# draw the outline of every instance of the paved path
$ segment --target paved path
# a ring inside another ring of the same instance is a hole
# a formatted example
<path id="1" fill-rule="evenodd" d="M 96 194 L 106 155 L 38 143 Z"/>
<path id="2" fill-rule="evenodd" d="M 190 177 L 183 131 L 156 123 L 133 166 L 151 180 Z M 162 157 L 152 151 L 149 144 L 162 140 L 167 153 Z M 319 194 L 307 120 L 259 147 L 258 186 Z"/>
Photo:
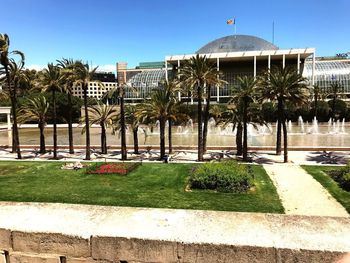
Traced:
<path id="1" fill-rule="evenodd" d="M 349 215 L 343 206 L 336 201 L 328 192 L 325 188 L 324 188 L 310 175 L 303 169 L 300 166 L 291 164 L 274 164 L 272 165 L 264 165 L 265 169 L 277 188 L 277 191 L 280 197 L 285 210 L 286 214 L 299 215 L 330 216 L 349 217 Z"/>

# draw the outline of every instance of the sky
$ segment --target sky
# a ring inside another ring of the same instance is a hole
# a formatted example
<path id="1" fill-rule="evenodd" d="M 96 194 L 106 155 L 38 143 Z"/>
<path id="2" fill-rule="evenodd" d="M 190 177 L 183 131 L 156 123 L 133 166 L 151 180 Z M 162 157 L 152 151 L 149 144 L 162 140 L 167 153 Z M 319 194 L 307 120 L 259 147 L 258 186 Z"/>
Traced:
<path id="1" fill-rule="evenodd" d="M 191 54 L 212 40 L 234 34 L 234 27 L 226 24 L 227 19 L 235 18 L 237 34 L 254 35 L 272 42 L 272 21 L 275 25 L 275 44 L 281 48 L 298 48 L 315 47 L 317 56 L 329 56 L 350 51 L 350 0 L 222 0 L 218 1 L 194 0 L 78 0 L 1 0 L 0 32 L 9 34 L 11 41 L 10 49 L 24 51 L 27 67 L 38 69 L 61 58 L 81 59 L 95 65 L 99 65 L 100 70 L 113 71 L 117 61 L 127 61 L 129 67 L 135 67 L 139 62 L 152 61 L 163 61 L 166 55 Z"/>

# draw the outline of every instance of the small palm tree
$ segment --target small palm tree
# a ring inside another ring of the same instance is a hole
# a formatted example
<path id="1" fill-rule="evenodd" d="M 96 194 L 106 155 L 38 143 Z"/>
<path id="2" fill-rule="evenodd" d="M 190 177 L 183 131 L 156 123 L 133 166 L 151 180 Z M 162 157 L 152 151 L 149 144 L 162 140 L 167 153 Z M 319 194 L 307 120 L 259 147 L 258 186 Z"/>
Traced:
<path id="1" fill-rule="evenodd" d="M 138 139 L 138 131 L 140 123 L 140 119 L 137 115 L 138 110 L 138 106 L 134 105 L 127 105 L 125 108 L 125 119 L 127 124 L 129 124 L 133 134 L 134 148 L 134 152 L 135 154 L 139 154 Z"/>
<path id="2" fill-rule="evenodd" d="M 248 150 L 247 144 L 248 136 L 247 138 L 248 110 L 249 104 L 254 101 L 255 91 L 257 81 L 254 77 L 248 76 L 244 76 L 242 77 L 238 77 L 239 86 L 235 87 L 233 91 L 233 95 L 229 103 L 234 103 L 238 105 L 241 105 L 242 109 L 242 114 L 243 114 L 242 118 L 243 126 L 243 160 L 246 161 L 248 160 L 248 154 L 247 156 Z"/>
<path id="3" fill-rule="evenodd" d="M 56 159 L 58 158 L 57 153 L 57 120 L 56 97 L 56 93 L 62 91 L 62 87 L 64 82 L 64 76 L 61 71 L 59 67 L 56 66 L 51 63 L 49 63 L 46 69 L 43 70 L 39 75 L 39 84 L 38 82 L 39 88 L 43 91 L 48 91 L 52 93 L 53 118 L 53 141 L 54 145 L 53 154 L 53 158 Z"/>
<path id="4" fill-rule="evenodd" d="M 113 125 L 113 120 L 117 115 L 118 114 L 117 109 L 115 106 L 111 106 L 99 103 L 99 104 L 91 106 L 88 107 L 88 111 L 89 125 L 97 124 L 101 126 L 101 153 L 103 154 L 107 154 L 107 144 L 106 131 L 108 127 L 112 127 Z M 82 131 L 83 134 L 85 132 L 87 127 L 85 126 Z M 82 119 L 82 121 L 86 123 L 85 120 L 85 115 Z"/>
<path id="5" fill-rule="evenodd" d="M 77 62 L 75 66 L 75 78 L 74 85 L 81 85 L 83 91 L 84 103 L 85 123 L 86 145 L 86 155 L 85 159 L 90 160 L 91 149 L 90 144 L 90 132 L 89 117 L 87 92 L 88 88 L 89 82 L 93 80 L 98 67 L 91 69 L 90 68 L 88 64 L 85 64 L 81 62 Z M 97 83 L 99 87 L 103 86 L 102 82 L 94 80 Z"/>
<path id="6" fill-rule="evenodd" d="M 268 99 L 272 101 L 277 101 L 278 109 L 278 120 L 277 137 L 276 154 L 280 154 L 281 150 L 281 126 L 283 127 L 284 149 L 284 162 L 288 162 L 288 143 L 285 110 L 285 103 L 288 102 L 294 105 L 301 105 L 306 103 L 308 95 L 308 87 L 306 83 L 306 78 L 299 74 L 295 68 L 291 67 L 284 67 L 280 66 L 278 67 L 274 67 L 269 71 L 265 72 L 258 84 L 259 95 L 261 99 Z"/>
<path id="7" fill-rule="evenodd" d="M 152 121 L 159 121 L 160 133 L 160 159 L 163 159 L 165 155 L 165 131 L 166 121 L 170 119 L 174 121 L 175 117 L 172 111 L 173 107 L 177 103 L 173 91 L 169 87 L 169 83 L 158 88 L 153 90 L 151 93 L 150 99 L 146 101 L 141 105 L 140 104 L 140 109 L 137 114 L 141 119 L 148 119 Z"/>
<path id="8" fill-rule="evenodd" d="M 14 59 L 9 57 L 10 54 L 16 55 L 20 56 L 20 61 L 18 62 L 19 68 L 23 68 L 24 64 L 24 56 L 22 52 L 16 50 L 14 51 L 9 51 L 10 40 L 7 34 L 0 34 L 0 64 L 2 65 L 2 69 L 0 69 L 0 75 L 4 74 L 6 78 L 6 83 L 9 90 L 11 101 L 12 114 L 13 124 L 12 129 L 13 135 L 12 152 L 17 152 L 17 158 L 20 159 L 22 158 L 21 153 L 19 139 L 18 127 L 17 122 L 17 99 L 16 95 L 17 93 L 16 89 L 17 89 L 16 85 L 11 85 L 11 80 L 10 71 L 11 67 L 13 68 L 17 65 Z"/>
<path id="9" fill-rule="evenodd" d="M 45 143 L 45 137 L 44 130 L 46 125 L 46 121 L 48 117 L 49 106 L 50 106 L 44 95 L 40 94 L 39 96 L 33 99 L 28 99 L 22 107 L 20 108 L 19 113 L 19 121 L 21 122 L 34 121 L 38 122 L 38 126 L 40 131 L 40 153 L 43 154 L 46 152 Z"/>
<path id="10" fill-rule="evenodd" d="M 216 85 L 218 80 L 218 73 L 216 68 L 205 56 L 201 56 L 197 54 L 184 63 L 183 67 L 181 67 L 179 75 L 182 85 L 187 90 L 191 90 L 197 96 L 198 102 L 198 161 L 203 161 L 204 147 L 204 137 L 207 133 L 206 128 L 204 133 L 202 128 L 203 122 L 202 114 L 203 116 L 202 107 L 203 92 L 207 86 L 209 89 L 207 92 L 210 97 L 210 87 Z M 207 128 L 209 106 L 208 105 L 205 113 L 204 120 L 204 124 Z"/>

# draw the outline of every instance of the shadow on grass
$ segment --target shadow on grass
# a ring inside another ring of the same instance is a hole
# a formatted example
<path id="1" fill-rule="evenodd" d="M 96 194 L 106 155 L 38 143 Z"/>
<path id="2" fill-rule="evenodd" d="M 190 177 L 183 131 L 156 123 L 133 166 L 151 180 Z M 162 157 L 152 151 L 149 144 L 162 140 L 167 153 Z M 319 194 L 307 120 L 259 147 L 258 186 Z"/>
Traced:
<path id="1" fill-rule="evenodd" d="M 320 151 L 316 152 L 312 152 L 313 155 L 308 155 L 306 159 L 307 161 L 311 161 L 322 164 L 346 164 L 349 160 L 349 158 L 347 154 L 339 152 L 335 152 Z"/>

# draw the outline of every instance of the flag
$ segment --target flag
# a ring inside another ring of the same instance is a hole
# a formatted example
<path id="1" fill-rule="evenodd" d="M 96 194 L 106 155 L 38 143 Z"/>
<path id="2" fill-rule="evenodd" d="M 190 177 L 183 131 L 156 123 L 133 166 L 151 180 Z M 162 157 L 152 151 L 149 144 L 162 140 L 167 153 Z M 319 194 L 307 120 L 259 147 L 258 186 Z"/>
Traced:
<path id="1" fill-rule="evenodd" d="M 227 20 L 227 22 L 225 22 L 229 25 L 235 24 L 235 19 L 234 18 L 232 19 Z"/>

